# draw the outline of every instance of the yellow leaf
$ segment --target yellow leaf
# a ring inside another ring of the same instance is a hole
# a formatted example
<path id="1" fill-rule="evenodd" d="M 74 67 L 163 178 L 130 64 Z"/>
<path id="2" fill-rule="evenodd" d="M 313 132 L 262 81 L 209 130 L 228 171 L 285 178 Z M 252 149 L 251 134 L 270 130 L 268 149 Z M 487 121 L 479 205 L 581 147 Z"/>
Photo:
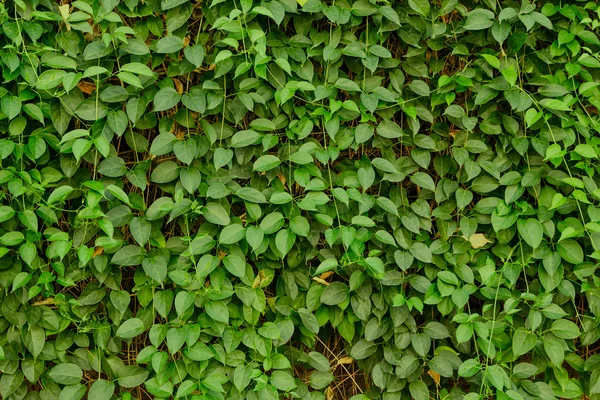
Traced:
<path id="1" fill-rule="evenodd" d="M 342 365 L 353 364 L 351 363 L 355 360 L 353 358 L 346 356 L 345 357 L 339 358 L 337 361 L 337 365 Z"/>
<path id="2" fill-rule="evenodd" d="M 62 17 L 65 21 L 69 18 L 70 14 L 70 6 L 69 4 L 65 4 L 58 7 L 60 13 Z"/>
<path id="3" fill-rule="evenodd" d="M 430 375 L 436 384 L 437 385 L 439 386 L 440 382 L 440 374 L 439 374 L 432 370 L 428 370 L 428 375 Z"/>
<path id="4" fill-rule="evenodd" d="M 490 243 L 490 241 L 483 235 L 485 234 L 477 233 L 470 236 L 469 240 L 471 244 L 472 248 L 476 249 L 480 248 L 484 246 L 488 243 Z"/>
<path id="5" fill-rule="evenodd" d="M 326 396 L 326 400 L 333 400 L 335 396 L 335 394 L 334 389 L 330 386 L 326 389 L 325 394 Z"/>
<path id="6" fill-rule="evenodd" d="M 329 282 L 326 281 L 318 277 L 313 277 L 312 279 L 317 282 L 323 285 L 328 286 L 329 286 Z"/>
<path id="7" fill-rule="evenodd" d="M 334 271 L 328 271 L 324 273 L 319 277 L 319 278 L 323 280 L 327 279 L 328 278 L 334 274 Z"/>
<path id="8" fill-rule="evenodd" d="M 302 6 L 309 0 L 297 0 L 298 4 L 300 4 L 300 6 Z"/>

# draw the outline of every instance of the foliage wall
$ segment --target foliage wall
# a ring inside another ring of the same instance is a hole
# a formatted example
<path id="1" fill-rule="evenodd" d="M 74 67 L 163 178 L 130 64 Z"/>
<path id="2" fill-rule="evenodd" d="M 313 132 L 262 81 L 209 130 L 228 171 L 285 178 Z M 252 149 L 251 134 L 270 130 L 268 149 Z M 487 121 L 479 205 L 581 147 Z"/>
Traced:
<path id="1" fill-rule="evenodd" d="M 595 2 L 516 1 L 258 0 L 9 0 L 0 5 L 0 161 L 0 398 L 8 400 L 176 398 L 207 399 L 508 399 L 600 398 L 600 282 L 597 270 L 600 253 L 599 123 L 600 92 L 599 8 Z"/>

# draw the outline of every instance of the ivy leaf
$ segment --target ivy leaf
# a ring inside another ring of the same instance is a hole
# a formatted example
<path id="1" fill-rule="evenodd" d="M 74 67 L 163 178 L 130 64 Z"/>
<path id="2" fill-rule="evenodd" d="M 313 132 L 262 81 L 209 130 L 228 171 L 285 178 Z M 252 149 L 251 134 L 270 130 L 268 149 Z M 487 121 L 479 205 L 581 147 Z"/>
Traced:
<path id="1" fill-rule="evenodd" d="M 562 319 L 554 321 L 551 327 L 551 330 L 554 335 L 561 339 L 574 339 L 580 336 L 580 330 L 576 324 L 568 320 Z"/>
<path id="2" fill-rule="evenodd" d="M 355 344 L 352 348 L 350 353 L 352 357 L 357 360 L 361 360 L 366 358 L 373 354 L 377 351 L 377 345 L 373 342 L 367 341 L 363 339 Z"/>
<path id="3" fill-rule="evenodd" d="M 55 366 L 49 371 L 49 375 L 53 380 L 54 382 L 65 385 L 72 385 L 79 384 L 83 376 L 83 372 L 80 367 L 72 363 L 62 363 Z"/>
<path id="4" fill-rule="evenodd" d="M 260 157 L 254 162 L 253 166 L 253 170 L 259 172 L 265 172 L 273 169 L 279 166 L 280 162 L 279 157 L 272 155 L 265 155 Z"/>
<path id="5" fill-rule="evenodd" d="M 492 11 L 480 8 L 476 8 L 468 13 L 466 21 L 464 25 L 463 24 L 463 29 L 470 31 L 473 31 L 486 29 L 492 26 L 494 22 L 494 14 Z"/>
<path id="6" fill-rule="evenodd" d="M 430 5 L 429 1 L 425 0 L 409 0 L 409 6 L 415 11 L 421 15 L 425 17 L 428 17 L 430 13 Z"/>
<path id="7" fill-rule="evenodd" d="M 132 318 L 123 322 L 116 332 L 117 336 L 125 339 L 129 339 L 142 334 L 145 330 L 144 326 L 143 321 L 138 318 Z"/>
<path id="8" fill-rule="evenodd" d="M 525 220 L 517 220 L 517 226 L 519 234 L 525 241 L 528 245 L 535 249 L 541 244 L 543 237 L 543 229 L 541 223 L 535 219 L 530 218 Z"/>
<path id="9" fill-rule="evenodd" d="M 513 346 L 513 353 L 515 358 L 527 353 L 532 350 L 535 345 L 537 341 L 537 337 L 535 335 L 522 330 L 518 330 L 513 336 L 512 340 Z"/>
<path id="10" fill-rule="evenodd" d="M 215 224 L 225 226 L 230 224 L 231 220 L 224 208 L 218 203 L 211 202 L 206 204 L 203 208 L 203 215 L 207 221 Z"/>
<path id="11" fill-rule="evenodd" d="M 21 112 L 22 103 L 19 97 L 15 96 L 6 95 L 0 99 L 0 108 L 7 117 L 9 121 L 13 119 Z"/>
<path id="12" fill-rule="evenodd" d="M 181 99 L 181 95 L 173 88 L 165 88 L 157 92 L 154 98 L 154 111 L 156 112 L 168 110 L 174 107 L 178 104 Z"/>
<path id="13" fill-rule="evenodd" d="M 178 51 L 184 47 L 183 41 L 180 37 L 176 36 L 167 36 L 160 39 L 156 44 L 156 53 L 173 53 Z"/>
<path id="14" fill-rule="evenodd" d="M 434 191 L 435 191 L 435 184 L 433 180 L 429 175 L 422 172 L 418 172 L 411 176 L 411 180 L 414 184 L 429 190 Z"/>
<path id="15" fill-rule="evenodd" d="M 88 394 L 89 397 L 100 400 L 110 400 L 114 393 L 115 388 L 115 384 L 101 379 L 94 382 L 91 387 Z"/>
<path id="16" fill-rule="evenodd" d="M 122 248 L 116 252 L 113 256 L 111 260 L 112 263 L 121 266 L 133 266 L 141 264 L 145 257 L 146 253 L 142 247 L 131 245 L 129 245 Z"/>

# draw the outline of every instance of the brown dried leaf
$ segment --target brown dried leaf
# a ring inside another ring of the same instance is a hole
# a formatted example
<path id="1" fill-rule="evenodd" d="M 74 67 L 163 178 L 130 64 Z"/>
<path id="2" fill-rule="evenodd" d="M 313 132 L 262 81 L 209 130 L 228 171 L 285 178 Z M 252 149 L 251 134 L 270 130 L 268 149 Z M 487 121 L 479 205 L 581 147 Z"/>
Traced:
<path id="1" fill-rule="evenodd" d="M 186 132 L 182 130 L 180 130 L 176 133 L 175 137 L 179 140 L 183 140 L 185 137 Z"/>
<path id="2" fill-rule="evenodd" d="M 334 271 L 327 271 L 320 275 L 320 279 L 324 280 L 330 277 L 334 274 Z"/>
<path id="3" fill-rule="evenodd" d="M 54 298 L 47 298 L 40 301 L 33 303 L 33 307 L 34 306 L 52 305 L 56 303 L 55 302 Z"/>
<path id="4" fill-rule="evenodd" d="M 173 80 L 175 87 L 176 91 L 181 95 L 183 95 L 184 91 L 184 87 L 181 81 L 177 79 L 173 79 Z"/>
<path id="5" fill-rule="evenodd" d="M 428 375 L 430 375 L 430 376 L 439 387 L 440 384 L 440 374 L 439 374 L 432 370 L 428 370 Z"/>
<path id="6" fill-rule="evenodd" d="M 99 247 L 95 247 L 92 257 L 93 258 L 97 256 L 102 255 L 104 252 L 104 248 L 101 246 L 97 246 Z"/>
<path id="7" fill-rule="evenodd" d="M 286 182 L 287 181 L 285 176 L 281 173 L 280 172 L 277 176 L 277 177 L 284 186 L 285 188 Z"/>
<path id="8" fill-rule="evenodd" d="M 92 94 L 92 92 L 96 90 L 96 84 L 92 82 L 84 81 L 80 81 L 77 85 L 78 88 L 84 93 L 88 94 L 88 95 Z"/>

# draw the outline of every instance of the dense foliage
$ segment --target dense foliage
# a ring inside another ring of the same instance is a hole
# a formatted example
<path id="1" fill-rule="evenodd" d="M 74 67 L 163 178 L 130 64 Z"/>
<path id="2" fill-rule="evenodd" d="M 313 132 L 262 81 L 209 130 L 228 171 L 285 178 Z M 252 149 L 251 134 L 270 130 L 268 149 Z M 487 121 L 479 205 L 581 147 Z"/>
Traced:
<path id="1" fill-rule="evenodd" d="M 172 398 L 203 399 L 480 399 L 600 398 L 600 275 L 596 272 L 600 255 L 600 120 L 599 7 L 596 2 L 428 0 L 211 0 L 9 0 L 0 5 L 0 159 L 0 399 L 11 400 Z"/>

